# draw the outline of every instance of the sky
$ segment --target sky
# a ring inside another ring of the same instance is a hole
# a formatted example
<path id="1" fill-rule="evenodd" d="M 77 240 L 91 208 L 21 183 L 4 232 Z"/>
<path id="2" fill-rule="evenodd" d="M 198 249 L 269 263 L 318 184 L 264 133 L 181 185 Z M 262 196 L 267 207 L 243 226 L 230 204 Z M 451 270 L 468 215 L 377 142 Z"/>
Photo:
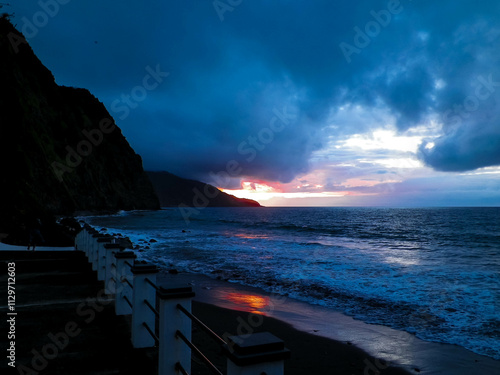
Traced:
<path id="1" fill-rule="evenodd" d="M 15 14 L 13 20 L 43 63 L 51 70 L 58 84 L 86 88 L 103 102 L 136 152 L 142 156 L 145 170 L 166 171 L 207 182 L 238 196 L 255 199 L 267 206 L 500 206 L 500 4 L 497 0 L 469 1 L 388 0 L 223 0 L 141 1 L 119 0 L 18 0 L 1 10 Z"/>

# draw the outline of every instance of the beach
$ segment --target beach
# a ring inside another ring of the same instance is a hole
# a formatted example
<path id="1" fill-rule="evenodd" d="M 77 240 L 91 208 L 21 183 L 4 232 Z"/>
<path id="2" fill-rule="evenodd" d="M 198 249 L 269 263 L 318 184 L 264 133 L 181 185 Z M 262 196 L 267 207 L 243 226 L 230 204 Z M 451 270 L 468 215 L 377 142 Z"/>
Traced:
<path id="1" fill-rule="evenodd" d="M 373 371 L 378 369 L 380 374 L 397 375 L 411 374 L 412 373 L 392 366 L 388 367 L 386 363 L 370 356 L 366 352 L 355 346 L 347 343 L 329 339 L 295 329 L 292 325 L 277 319 L 265 317 L 254 332 L 270 332 L 284 341 L 286 346 L 291 352 L 291 358 L 285 361 L 285 375 L 332 374 L 377 374 Z M 221 308 L 215 305 L 194 301 L 193 306 L 193 313 L 198 316 L 216 332 L 237 332 L 243 320 L 248 319 L 248 315 L 241 311 Z M 220 350 L 213 345 L 213 341 L 200 331 L 194 339 L 204 348 L 204 352 L 223 369 L 225 365 L 225 360 L 220 354 Z M 208 370 L 204 371 L 196 365 L 196 373 L 203 374 L 211 374 Z"/>
<path id="2" fill-rule="evenodd" d="M 285 374 L 364 374 L 375 374 L 373 365 L 384 364 L 378 368 L 381 374 L 406 374 L 459 375 L 482 374 L 495 375 L 500 373 L 500 361 L 476 354 L 459 346 L 423 341 L 408 333 L 394 330 L 384 326 L 367 324 L 337 312 L 289 298 L 271 294 L 257 288 L 217 280 L 201 275 L 187 273 L 173 275 L 163 271 L 158 278 L 159 283 L 176 283 L 192 285 L 196 295 L 193 309 L 209 326 L 221 334 L 228 330 L 236 330 L 241 323 L 240 317 L 250 323 L 252 314 L 265 314 L 264 324 L 255 328 L 255 332 L 269 331 L 285 341 L 286 346 L 292 350 L 292 358 L 287 362 Z M 316 371 L 307 372 L 308 366 L 312 366 Z"/>

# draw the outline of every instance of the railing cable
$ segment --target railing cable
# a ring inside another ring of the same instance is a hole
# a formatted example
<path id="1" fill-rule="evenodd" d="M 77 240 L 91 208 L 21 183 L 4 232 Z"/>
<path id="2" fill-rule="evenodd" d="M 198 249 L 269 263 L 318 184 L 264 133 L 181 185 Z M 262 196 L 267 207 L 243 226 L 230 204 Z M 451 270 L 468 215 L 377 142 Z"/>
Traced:
<path id="1" fill-rule="evenodd" d="M 148 323 L 143 322 L 142 324 L 150 334 L 153 338 L 154 339 L 157 346 L 159 345 L 159 339 L 156 335 L 147 324 Z"/>
<path id="2" fill-rule="evenodd" d="M 175 368 L 177 372 L 178 371 L 182 373 L 182 375 L 190 375 L 182 366 L 179 361 L 175 364 Z"/>
<path id="3" fill-rule="evenodd" d="M 155 290 L 159 291 L 160 289 L 159 287 L 148 278 L 145 278 L 145 281 L 152 286 Z"/>
<path id="4" fill-rule="evenodd" d="M 133 285 L 134 284 L 130 283 L 130 281 L 125 277 L 121 280 L 127 283 L 130 287 L 132 289 L 133 289 Z"/>
<path id="5" fill-rule="evenodd" d="M 153 307 L 149 301 L 145 299 L 144 302 L 152 311 L 155 315 L 157 317 L 159 317 L 159 313 L 158 310 Z"/>
<path id="6" fill-rule="evenodd" d="M 202 352 L 190 341 L 178 330 L 177 330 L 175 334 L 176 336 L 180 338 L 190 347 L 192 351 L 194 351 L 195 355 L 199 357 L 209 368 L 213 372 L 218 375 L 223 375 L 212 363 L 208 358 L 204 356 Z"/>
<path id="7" fill-rule="evenodd" d="M 224 340 L 219 336 L 200 320 L 183 307 L 181 304 L 177 304 L 177 308 L 183 312 L 185 314 L 192 320 L 197 324 L 211 336 L 221 345 L 225 345 L 226 341 Z"/>
<path id="8" fill-rule="evenodd" d="M 132 309 L 133 307 L 133 306 L 131 302 L 128 298 L 127 296 L 123 296 L 123 300 L 124 298 L 125 300 Z"/>

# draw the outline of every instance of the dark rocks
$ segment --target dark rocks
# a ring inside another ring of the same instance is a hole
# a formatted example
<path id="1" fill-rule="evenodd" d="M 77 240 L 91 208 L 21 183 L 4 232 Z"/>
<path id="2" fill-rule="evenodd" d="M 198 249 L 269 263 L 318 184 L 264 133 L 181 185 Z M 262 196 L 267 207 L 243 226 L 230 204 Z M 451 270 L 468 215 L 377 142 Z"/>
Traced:
<path id="1" fill-rule="evenodd" d="M 125 248 L 133 249 L 134 246 L 130 239 L 127 237 L 123 238 L 118 238 L 116 241 L 119 245 Z"/>

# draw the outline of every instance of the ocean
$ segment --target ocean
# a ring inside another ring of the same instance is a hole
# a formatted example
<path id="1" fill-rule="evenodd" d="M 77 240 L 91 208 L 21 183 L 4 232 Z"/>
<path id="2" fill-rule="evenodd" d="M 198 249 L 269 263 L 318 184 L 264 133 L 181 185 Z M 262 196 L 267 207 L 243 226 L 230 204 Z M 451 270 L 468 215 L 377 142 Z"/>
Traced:
<path id="1" fill-rule="evenodd" d="M 380 324 L 412 333 L 425 340 L 459 345 L 479 354 L 500 360 L 500 208 L 293 208 L 264 207 L 260 208 L 204 208 L 186 222 L 177 207 L 154 212 L 138 211 L 106 216 L 85 217 L 86 221 L 100 229 L 106 227 L 108 232 L 128 236 L 137 247 L 137 256 L 164 268 L 197 273 L 263 289 L 336 310 L 368 323 Z"/>

